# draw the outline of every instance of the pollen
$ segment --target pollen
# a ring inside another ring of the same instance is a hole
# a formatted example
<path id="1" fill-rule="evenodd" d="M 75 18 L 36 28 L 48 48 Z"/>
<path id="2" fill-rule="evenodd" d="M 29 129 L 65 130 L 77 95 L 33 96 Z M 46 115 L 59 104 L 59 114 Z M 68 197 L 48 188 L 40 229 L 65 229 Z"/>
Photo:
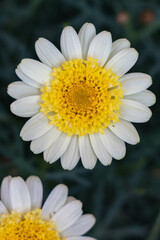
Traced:
<path id="1" fill-rule="evenodd" d="M 24 215 L 21 213 L 13 211 L 9 214 L 5 214 L 1 215 L 0 220 L 0 239 L 3 240 L 55 240 L 66 240 L 63 238 L 61 238 L 59 233 L 56 227 L 52 221 L 45 221 L 41 219 L 41 211 L 40 209 L 36 209 Z"/>
<path id="2" fill-rule="evenodd" d="M 64 132 L 71 136 L 75 134 L 79 136 L 100 132 L 103 133 L 103 129 L 107 128 L 112 123 L 110 122 L 116 123 L 119 119 L 121 100 L 123 97 L 123 93 L 119 77 L 114 74 L 111 70 L 107 70 L 103 67 L 99 66 L 96 59 L 90 58 L 88 60 L 80 59 L 72 59 L 63 63 L 62 66 L 53 69 L 51 76 L 50 82 L 41 87 L 41 98 L 42 102 L 40 111 L 49 118 L 49 123 L 54 125 L 59 128 L 59 130 Z"/>

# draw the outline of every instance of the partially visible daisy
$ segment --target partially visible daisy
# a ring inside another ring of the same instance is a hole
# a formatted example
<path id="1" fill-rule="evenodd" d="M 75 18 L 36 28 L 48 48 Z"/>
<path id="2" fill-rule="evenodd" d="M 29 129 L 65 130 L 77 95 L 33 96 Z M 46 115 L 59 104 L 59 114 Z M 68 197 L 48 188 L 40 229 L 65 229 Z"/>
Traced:
<path id="1" fill-rule="evenodd" d="M 37 176 L 31 176 L 25 181 L 20 177 L 10 177 L 10 176 L 3 179 L 1 190 L 0 213 L 0 239 L 3 240 L 45 240 L 95 240 L 94 238 L 83 236 L 95 223 L 95 219 L 93 215 L 89 214 L 82 215 L 82 203 L 78 200 L 72 197 L 68 197 L 68 188 L 62 184 L 56 186 L 49 195 L 42 208 L 41 209 L 43 194 L 43 189 L 41 181 Z"/>
<path id="2" fill-rule="evenodd" d="M 125 141 L 130 144 L 135 144 L 139 142 L 139 136 L 135 128 L 131 122 L 145 122 L 149 120 L 151 116 L 151 112 L 148 107 L 155 103 L 155 95 L 150 91 L 146 89 L 152 84 L 152 80 L 149 75 L 141 73 L 133 73 L 125 74 L 130 70 L 137 60 L 138 54 L 136 50 L 130 47 L 130 42 L 126 39 L 120 39 L 112 43 L 111 33 L 106 31 L 101 32 L 96 35 L 96 30 L 93 24 L 85 23 L 80 30 L 78 35 L 72 27 L 65 27 L 61 35 L 61 52 L 49 41 L 43 38 L 38 39 L 35 45 L 36 51 L 40 61 L 29 59 L 23 59 L 21 63 L 17 66 L 16 72 L 21 81 L 10 84 L 8 88 L 8 94 L 18 100 L 11 104 L 11 111 L 18 116 L 25 117 L 32 117 L 26 123 L 22 129 L 20 135 L 24 141 L 32 141 L 30 148 L 36 154 L 44 152 L 44 159 L 51 164 L 60 158 L 63 169 L 73 169 L 77 164 L 80 158 L 84 167 L 88 169 L 94 168 L 98 158 L 102 164 L 108 165 L 112 162 L 112 157 L 116 159 L 122 159 L 126 153 Z"/>

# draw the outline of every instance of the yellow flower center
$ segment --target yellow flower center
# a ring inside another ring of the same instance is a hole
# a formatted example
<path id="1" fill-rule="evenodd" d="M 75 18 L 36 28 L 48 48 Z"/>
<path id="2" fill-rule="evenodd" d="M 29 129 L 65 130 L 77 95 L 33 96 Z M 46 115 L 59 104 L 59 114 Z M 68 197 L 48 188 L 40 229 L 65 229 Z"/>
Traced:
<path id="1" fill-rule="evenodd" d="M 51 221 L 45 221 L 41 219 L 41 211 L 40 209 L 36 209 L 24 215 L 20 213 L 13 211 L 9 214 L 5 214 L 1 215 L 0 220 L 0 240 L 65 240 L 65 239 L 61 237 L 53 222 Z"/>
<path id="2" fill-rule="evenodd" d="M 64 132 L 71 136 L 75 134 L 80 136 L 99 132 L 103 133 L 103 129 L 107 127 L 111 122 L 116 123 L 119 119 L 119 110 L 123 96 L 123 92 L 121 86 L 121 84 L 118 80 L 119 77 L 114 74 L 111 70 L 107 70 L 97 64 L 97 60 L 90 58 L 88 60 L 78 59 L 74 60 L 74 59 L 64 62 L 61 67 L 53 68 L 53 71 L 51 75 L 51 79 L 49 85 L 45 84 L 41 89 L 42 94 L 41 95 L 42 103 L 40 104 L 41 110 L 49 119 L 50 123 L 58 127 L 60 131 Z"/>

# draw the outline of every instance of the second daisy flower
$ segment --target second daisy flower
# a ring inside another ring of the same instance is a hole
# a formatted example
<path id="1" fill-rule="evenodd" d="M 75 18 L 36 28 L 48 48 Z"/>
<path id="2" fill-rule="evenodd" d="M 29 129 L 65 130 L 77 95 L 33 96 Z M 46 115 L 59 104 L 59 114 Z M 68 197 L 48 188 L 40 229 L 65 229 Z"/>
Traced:
<path id="1" fill-rule="evenodd" d="M 68 195 L 68 189 L 66 185 L 60 184 L 53 189 L 42 206 L 43 192 L 43 187 L 40 179 L 35 176 L 29 176 L 25 182 L 21 177 L 14 177 L 8 176 L 3 179 L 1 187 L 0 214 L 0 239 L 3 240 L 51 240 L 97 240 L 94 238 L 83 235 L 90 230 L 95 223 L 95 219 L 93 215 L 89 214 L 83 214 L 82 206 L 82 202 Z"/>

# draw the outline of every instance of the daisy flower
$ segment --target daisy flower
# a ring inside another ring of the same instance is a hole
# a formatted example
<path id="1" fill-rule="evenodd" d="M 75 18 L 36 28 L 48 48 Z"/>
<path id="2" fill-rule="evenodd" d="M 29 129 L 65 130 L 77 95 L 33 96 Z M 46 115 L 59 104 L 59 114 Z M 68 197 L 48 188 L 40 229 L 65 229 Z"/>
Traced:
<path id="1" fill-rule="evenodd" d="M 130 47 L 130 42 L 126 39 L 120 39 L 112 43 L 111 33 L 106 31 L 96 34 L 96 30 L 93 24 L 85 23 L 77 34 L 75 30 L 69 26 L 62 31 L 60 43 L 61 47 L 61 52 L 50 42 L 43 38 L 39 38 L 36 42 L 35 46 L 36 52 L 41 62 L 33 59 L 23 59 L 16 69 L 16 73 L 21 80 L 13 83 L 8 86 L 8 94 L 16 99 L 11 105 L 11 111 L 18 116 L 23 117 L 31 117 L 22 128 L 20 135 L 24 141 L 32 141 L 30 148 L 36 154 L 43 152 L 45 161 L 52 163 L 60 158 L 61 162 L 63 168 L 71 170 L 76 166 L 80 158 L 84 167 L 88 169 L 93 169 L 98 159 L 103 165 L 110 165 L 112 158 L 121 159 L 126 155 L 126 149 L 125 142 L 131 144 L 135 144 L 139 142 L 139 136 L 135 128 L 131 122 L 139 123 L 148 121 L 151 116 L 151 112 L 148 107 L 155 103 L 155 95 L 150 91 L 146 89 L 152 84 L 152 80 L 149 75 L 142 73 L 127 73 L 137 61 L 138 55 L 137 51 Z"/>
<path id="2" fill-rule="evenodd" d="M 93 215 L 89 214 L 82 215 L 82 203 L 74 198 L 68 196 L 68 187 L 62 184 L 57 185 L 52 191 L 41 209 L 43 194 L 43 187 L 40 179 L 35 176 L 31 176 L 25 181 L 20 177 L 13 177 L 9 176 L 3 179 L 1 187 L 0 216 L 0 240 L 26 240 L 30 239 L 35 240 L 45 240 L 43 239 L 52 240 L 95 240 L 94 238 L 83 236 L 95 223 L 95 219 Z"/>

